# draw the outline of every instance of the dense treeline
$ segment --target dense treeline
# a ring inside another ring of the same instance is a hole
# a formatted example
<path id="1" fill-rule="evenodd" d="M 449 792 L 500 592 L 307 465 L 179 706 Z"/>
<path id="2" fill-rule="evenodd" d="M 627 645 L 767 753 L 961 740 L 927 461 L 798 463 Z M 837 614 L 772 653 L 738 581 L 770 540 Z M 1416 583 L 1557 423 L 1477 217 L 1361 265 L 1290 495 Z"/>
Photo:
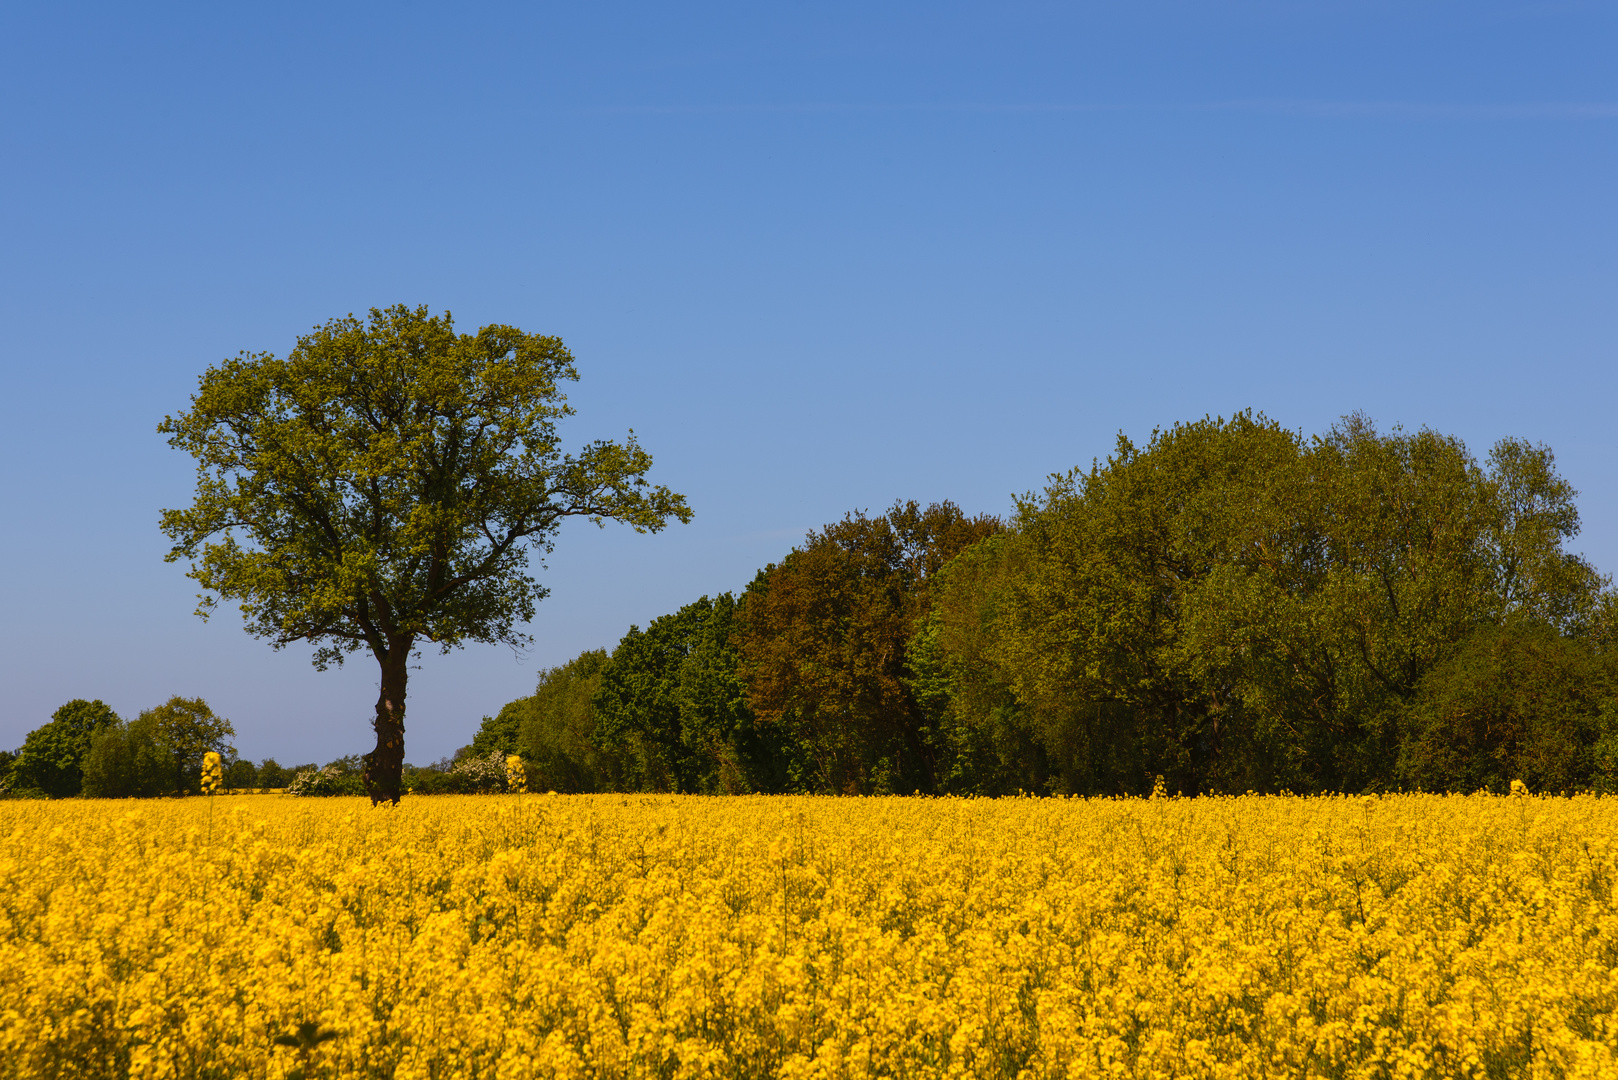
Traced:
<path id="1" fill-rule="evenodd" d="M 1516 778 L 1539 790 L 1618 789 L 1618 653 L 1613 646 L 1616 605 L 1607 579 L 1564 547 L 1580 527 L 1574 497 L 1547 448 L 1504 439 L 1480 462 L 1459 439 L 1429 431 L 1380 433 L 1359 416 L 1308 439 L 1252 414 L 1178 425 L 1139 447 L 1123 437 L 1108 460 L 1052 478 L 1045 491 L 1020 498 L 1009 521 L 967 516 L 952 504 L 899 503 L 883 515 L 848 514 L 760 573 L 740 596 L 705 597 L 626 635 L 610 655 L 598 649 L 542 674 L 537 691 L 484 721 L 471 750 L 522 754 L 534 785 L 562 791 L 1083 793 L 1178 791 L 1503 790 Z"/>
<path id="2" fill-rule="evenodd" d="M 1009 520 L 968 516 L 952 504 L 899 503 L 879 516 L 856 511 L 814 533 L 739 593 L 701 598 L 541 675 L 535 694 L 506 705 L 454 759 L 405 770 L 405 786 L 416 793 L 498 790 L 506 753 L 522 755 L 533 788 L 562 791 L 1047 793 L 1232 792 L 1248 791 L 1505 790 L 1515 778 L 1538 790 L 1618 790 L 1618 604 L 1608 579 L 1565 547 L 1580 528 L 1574 490 L 1557 474 L 1551 450 L 1507 438 L 1478 461 L 1459 439 L 1429 431 L 1380 433 L 1359 416 L 1308 439 L 1252 414 L 1173 426 L 1139 447 L 1121 436 L 1113 455 L 1017 500 Z M 100 701 L 69 701 L 0 763 L 0 796 L 154 795 L 196 791 L 203 753 L 223 754 L 228 788 L 287 787 L 308 794 L 360 794 L 359 758 L 291 768 L 237 759 L 231 726 L 199 699 L 174 698 L 126 722 Z"/>

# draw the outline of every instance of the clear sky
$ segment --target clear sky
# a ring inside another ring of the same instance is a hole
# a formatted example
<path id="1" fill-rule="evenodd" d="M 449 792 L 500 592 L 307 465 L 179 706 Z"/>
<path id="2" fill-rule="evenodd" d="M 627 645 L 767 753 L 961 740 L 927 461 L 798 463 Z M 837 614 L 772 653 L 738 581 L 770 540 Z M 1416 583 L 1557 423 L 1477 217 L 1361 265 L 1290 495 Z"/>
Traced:
<path id="1" fill-rule="evenodd" d="M 656 536 L 571 524 L 550 561 L 530 653 L 488 646 L 424 658 L 410 685 L 408 759 L 426 763 L 467 742 L 481 716 L 532 690 L 536 673 L 706 593 L 739 588 L 814 526 L 906 497 L 1004 514 L 1013 495 L 1163 424 L 1251 407 L 1311 435 L 1348 413 L 1461 435 L 1478 455 L 1505 434 L 1548 443 L 1583 498 L 1581 549 L 1603 569 L 1618 569 L 1618 355 L 1618 4 L 1566 2 L 895 3 L 655 4 L 48 4 L 19 0 L 0 9 L 0 747 L 14 747 L 66 699 L 100 697 L 128 717 L 175 694 L 201 695 L 235 724 L 242 754 L 298 763 L 367 750 L 376 678 L 366 657 L 325 674 L 246 635 L 230 612 L 201 623 L 183 566 L 164 564 L 158 512 L 188 499 L 193 469 L 153 428 L 186 404 L 202 369 L 241 350 L 285 352 L 315 323 L 399 301 L 450 310 L 464 331 L 495 321 L 564 337 L 579 361 L 570 442 L 635 432 L 656 457 L 653 478 L 689 495 L 696 520 Z"/>

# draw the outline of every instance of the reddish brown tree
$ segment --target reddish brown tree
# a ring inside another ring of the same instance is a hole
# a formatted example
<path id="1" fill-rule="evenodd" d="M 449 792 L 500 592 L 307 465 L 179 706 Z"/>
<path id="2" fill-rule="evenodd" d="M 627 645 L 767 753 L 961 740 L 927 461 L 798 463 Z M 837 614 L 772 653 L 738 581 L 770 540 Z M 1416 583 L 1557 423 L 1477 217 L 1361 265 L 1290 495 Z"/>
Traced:
<path id="1" fill-rule="evenodd" d="M 808 536 L 804 545 L 762 573 L 746 596 L 735 639 L 750 706 L 760 720 L 788 727 L 813 758 L 811 782 L 819 789 L 845 792 L 934 790 L 936 765 L 921 711 L 910 688 L 906 646 L 928 611 L 928 586 L 938 570 L 968 546 L 1002 528 L 993 516 L 969 517 L 950 501 L 922 507 L 912 501 L 896 504 L 881 517 L 855 513 Z"/>

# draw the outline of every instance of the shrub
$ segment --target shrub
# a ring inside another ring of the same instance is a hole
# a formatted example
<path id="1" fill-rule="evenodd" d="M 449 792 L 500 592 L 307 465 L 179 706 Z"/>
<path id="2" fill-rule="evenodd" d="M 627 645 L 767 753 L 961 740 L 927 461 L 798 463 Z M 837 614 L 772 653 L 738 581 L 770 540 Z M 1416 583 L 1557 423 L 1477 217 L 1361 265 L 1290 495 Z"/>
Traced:
<path id="1" fill-rule="evenodd" d="M 500 792 L 507 790 L 507 772 L 504 754 L 497 750 L 485 755 L 464 757 L 451 764 L 440 763 L 431 767 L 411 770 L 406 779 L 406 785 L 413 794 L 480 794 Z"/>
<path id="2" fill-rule="evenodd" d="M 300 771 L 286 786 L 286 795 L 318 797 L 345 795 L 363 795 L 367 793 L 358 773 L 344 771 L 336 762 L 321 769 L 307 768 Z"/>

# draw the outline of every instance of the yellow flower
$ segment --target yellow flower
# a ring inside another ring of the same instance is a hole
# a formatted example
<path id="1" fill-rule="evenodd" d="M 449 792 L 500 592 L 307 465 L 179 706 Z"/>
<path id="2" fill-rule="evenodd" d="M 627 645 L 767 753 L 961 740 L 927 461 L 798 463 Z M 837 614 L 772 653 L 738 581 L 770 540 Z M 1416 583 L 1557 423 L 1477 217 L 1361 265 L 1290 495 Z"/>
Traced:
<path id="1" fill-rule="evenodd" d="M 213 750 L 204 754 L 201 781 L 202 793 L 211 795 L 217 793 L 221 790 L 223 783 L 223 772 L 221 755 Z"/>
<path id="2" fill-rule="evenodd" d="M 205 810 L 196 800 L 0 802 L 1 1061 L 16 1080 L 61 1076 L 68 1062 L 85 1075 L 175 1076 L 614 1077 L 1108 1077 L 1159 1076 L 1618 1077 L 1618 905 L 1618 818 L 1611 798 L 1382 795 L 1373 808 L 1342 797 L 1123 799 L 865 799 L 614 794 L 516 801 L 484 796 L 415 797 L 380 815 L 359 800 L 244 795 Z"/>
<path id="3" fill-rule="evenodd" d="M 508 790 L 515 792 L 526 792 L 526 773 L 522 759 L 516 755 L 508 755 L 505 762 L 508 786 Z"/>

